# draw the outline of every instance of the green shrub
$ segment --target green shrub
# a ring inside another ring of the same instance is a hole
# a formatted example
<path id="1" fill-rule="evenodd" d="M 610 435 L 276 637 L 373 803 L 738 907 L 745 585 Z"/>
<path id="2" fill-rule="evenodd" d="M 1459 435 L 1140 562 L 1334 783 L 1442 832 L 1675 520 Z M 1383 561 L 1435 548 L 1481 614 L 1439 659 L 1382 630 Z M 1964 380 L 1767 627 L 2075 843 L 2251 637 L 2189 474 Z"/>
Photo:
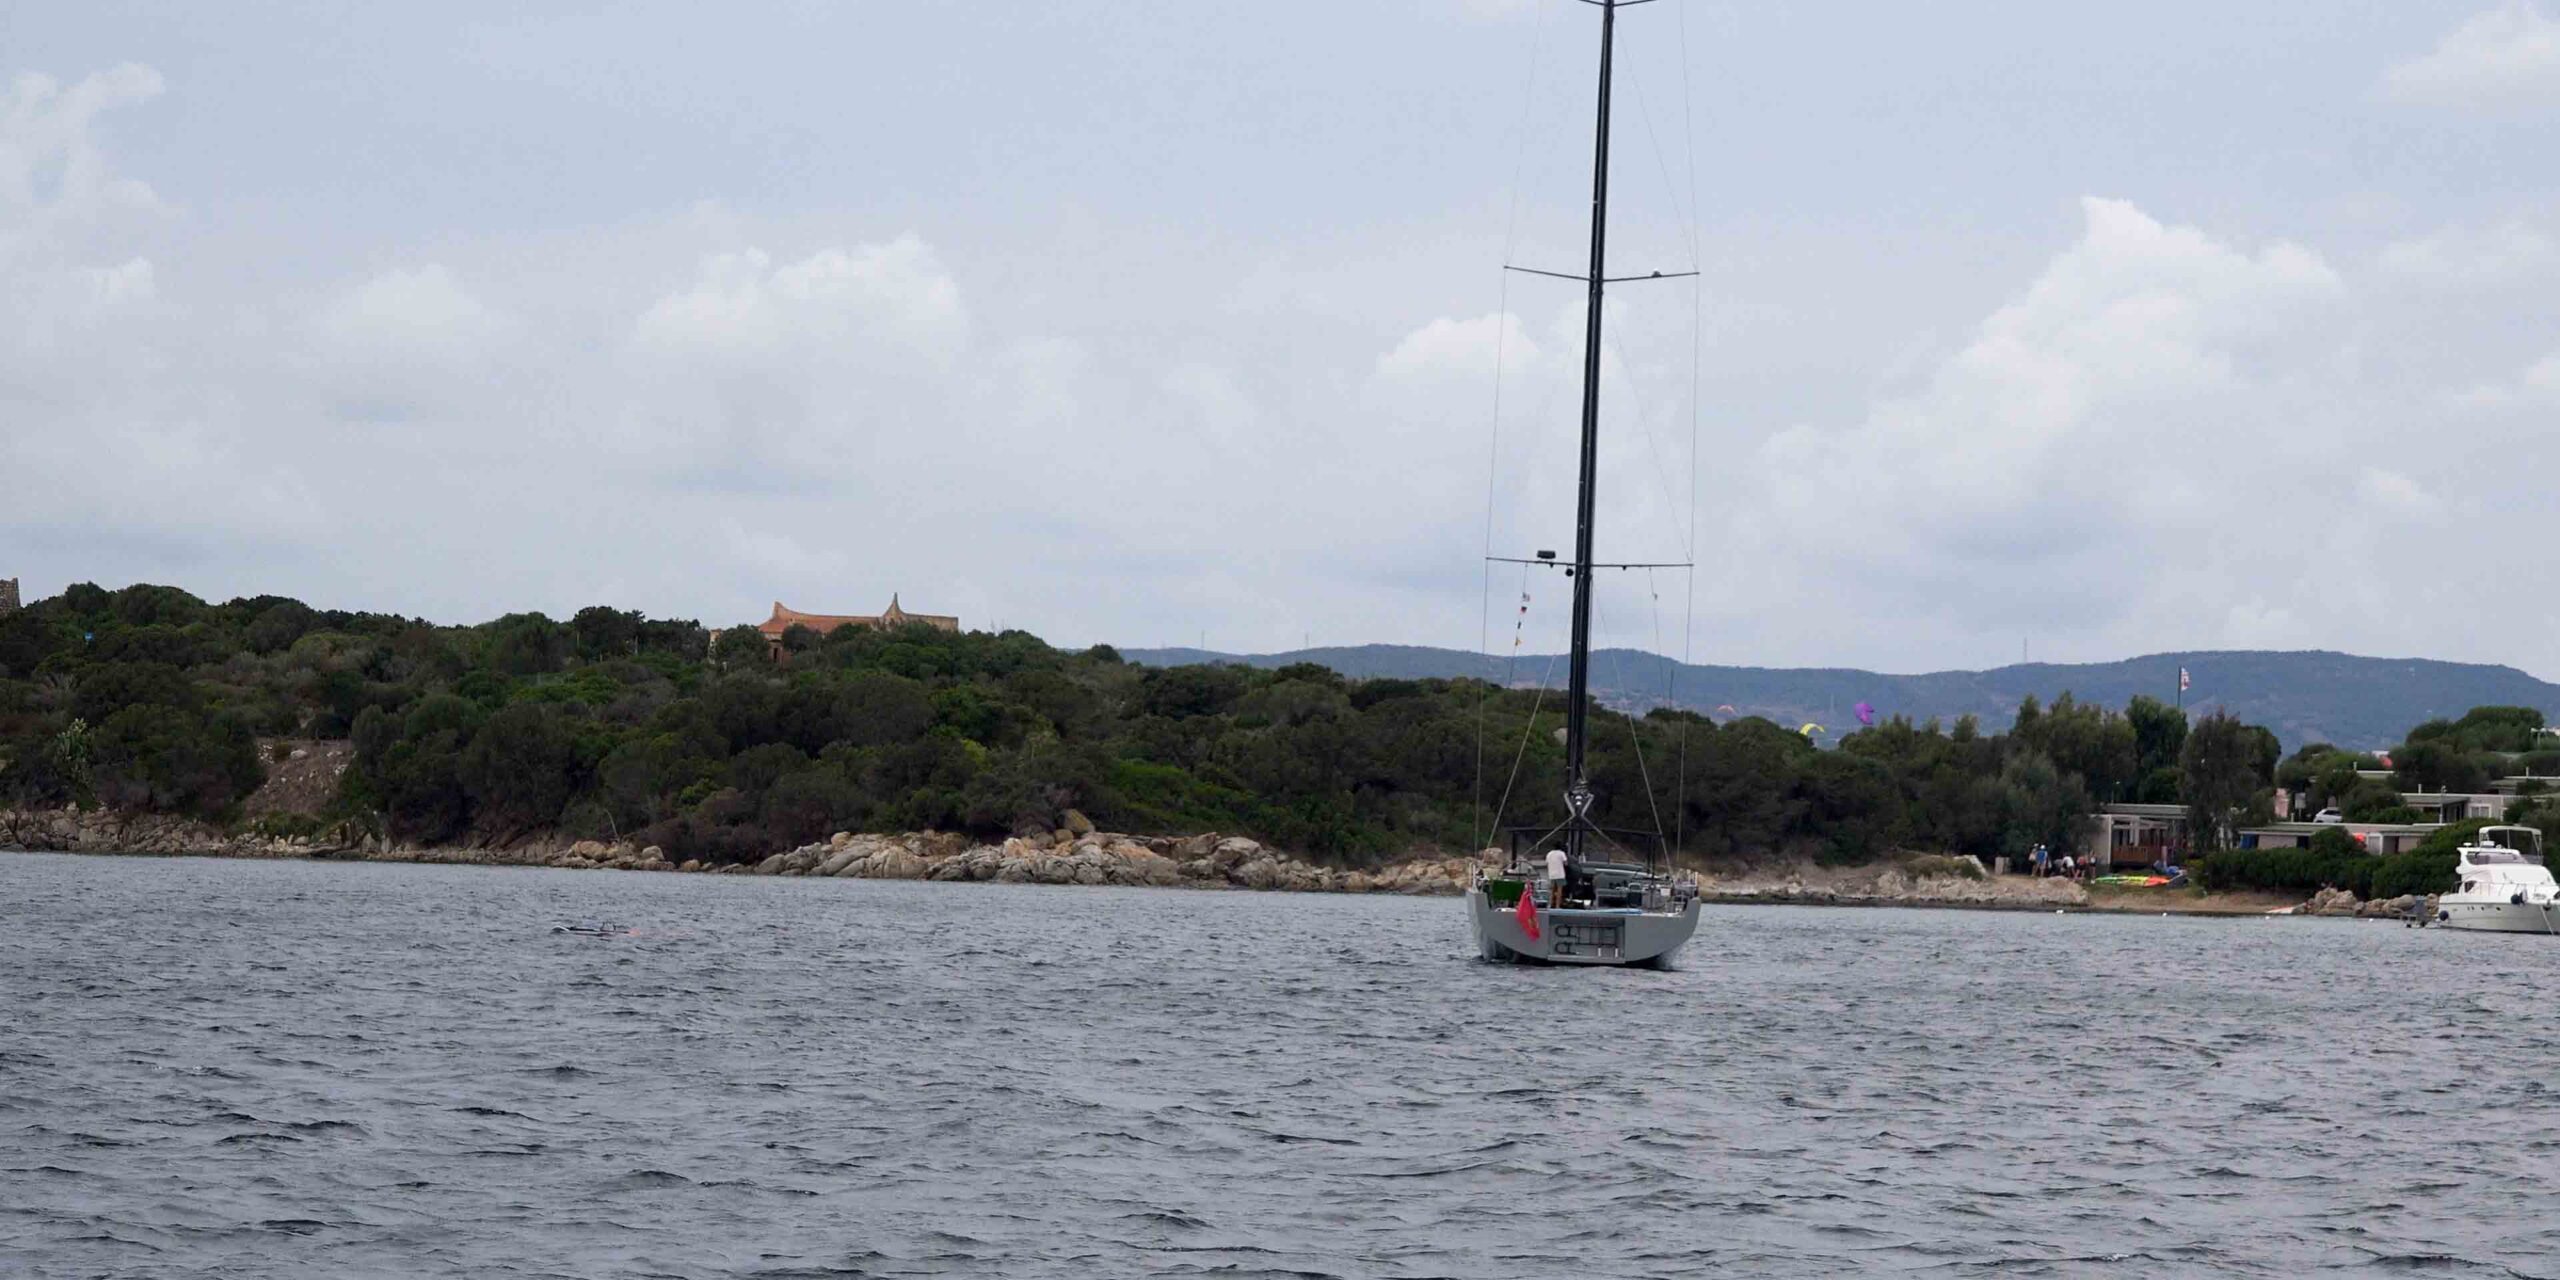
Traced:
<path id="1" fill-rule="evenodd" d="M 1917 878 L 1957 878 L 1981 881 L 1985 875 L 1978 862 L 1968 858 L 1946 855 L 1916 854 L 1903 856 L 1897 863 L 1905 872 Z"/>
<path id="2" fill-rule="evenodd" d="M 2191 864 L 2191 875 L 2199 886 L 2210 891 L 2257 890 L 2309 894 L 2325 887 L 2343 888 L 2368 897 L 2379 861 L 2359 852 L 2340 853 L 2312 848 L 2283 849 L 2229 850 L 2209 854 Z M 2352 842 L 2342 831 L 2340 837 Z"/>

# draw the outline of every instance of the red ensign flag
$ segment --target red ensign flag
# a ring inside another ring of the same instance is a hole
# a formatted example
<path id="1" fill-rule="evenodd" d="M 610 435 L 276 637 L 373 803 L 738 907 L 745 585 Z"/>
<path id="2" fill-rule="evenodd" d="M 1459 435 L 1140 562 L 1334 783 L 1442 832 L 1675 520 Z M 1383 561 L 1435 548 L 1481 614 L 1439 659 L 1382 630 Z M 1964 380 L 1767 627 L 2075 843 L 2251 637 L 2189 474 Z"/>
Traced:
<path id="1" fill-rule="evenodd" d="M 1540 940 L 1542 935 L 1531 893 L 1531 886 L 1523 884 L 1517 906 L 1517 918 L 1523 932 L 1532 941 Z"/>

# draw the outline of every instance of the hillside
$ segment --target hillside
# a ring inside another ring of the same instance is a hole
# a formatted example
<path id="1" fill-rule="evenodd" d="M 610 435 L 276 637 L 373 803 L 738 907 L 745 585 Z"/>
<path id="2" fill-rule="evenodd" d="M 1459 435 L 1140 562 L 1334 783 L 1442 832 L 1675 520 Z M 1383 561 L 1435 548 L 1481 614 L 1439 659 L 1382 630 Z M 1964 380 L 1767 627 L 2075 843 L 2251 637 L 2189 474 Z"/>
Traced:
<path id="1" fill-rule="evenodd" d="M 1642 708 L 1673 702 L 1722 720 L 1737 714 L 1763 716 L 1790 726 L 1813 721 L 1842 734 L 1855 726 L 1854 705 L 1869 701 L 1881 718 L 1901 713 L 1919 721 L 1976 715 L 1987 728 L 2005 727 L 2026 695 L 2048 701 L 2066 690 L 2085 702 L 2121 707 L 2137 693 L 2172 701 L 2181 665 L 2193 674 L 2189 708 L 2223 708 L 2243 720 L 2273 728 L 2289 749 L 2317 740 L 2353 747 L 2383 747 L 2399 741 L 2410 726 L 2484 705 L 2517 705 L 2560 713 L 2560 687 L 2507 666 L 2357 656 L 2331 652 L 2208 651 L 2158 654 L 2101 664 L 2016 664 L 1985 671 L 1897 675 L 1838 668 L 1803 669 L 1686 665 L 1634 650 L 1602 650 L 1594 655 L 1594 693 L 1617 707 Z M 1477 653 L 1416 646 L 1372 645 L 1308 649 L 1268 655 L 1232 655 L 1185 648 L 1122 650 L 1129 661 L 1158 666 L 1220 661 L 1268 669 L 1308 661 L 1353 677 L 1477 677 L 1522 686 L 1562 682 L 1562 660 L 1547 655 L 1519 658 L 1509 665 Z"/>

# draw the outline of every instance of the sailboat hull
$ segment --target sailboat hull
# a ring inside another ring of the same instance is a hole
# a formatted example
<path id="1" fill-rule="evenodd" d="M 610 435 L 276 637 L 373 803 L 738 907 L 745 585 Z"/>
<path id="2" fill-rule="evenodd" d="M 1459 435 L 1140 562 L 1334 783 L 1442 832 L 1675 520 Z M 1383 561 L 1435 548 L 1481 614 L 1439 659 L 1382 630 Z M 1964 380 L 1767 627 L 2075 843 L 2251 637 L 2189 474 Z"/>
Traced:
<path id="1" fill-rule="evenodd" d="M 1697 929 L 1700 907 L 1694 900 L 1678 912 L 1640 912 L 1554 908 L 1538 912 L 1539 936 L 1532 939 L 1522 927 L 1513 908 L 1494 905 L 1480 887 L 1466 894 L 1473 938 L 1480 954 L 1485 960 L 1511 963 L 1668 968 Z"/>

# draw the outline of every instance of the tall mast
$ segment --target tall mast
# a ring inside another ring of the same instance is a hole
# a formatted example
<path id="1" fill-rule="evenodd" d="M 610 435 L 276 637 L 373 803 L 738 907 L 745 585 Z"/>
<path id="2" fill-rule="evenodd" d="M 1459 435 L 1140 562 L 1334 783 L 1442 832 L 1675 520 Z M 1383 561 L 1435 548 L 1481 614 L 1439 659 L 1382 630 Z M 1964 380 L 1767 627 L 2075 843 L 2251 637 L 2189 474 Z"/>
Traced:
<path id="1" fill-rule="evenodd" d="M 1611 73 L 1615 11 L 1621 0 L 1597 0 L 1603 12 L 1596 120 L 1579 476 L 1566 737 L 1567 807 L 1566 852 L 1578 858 L 1582 854 L 1592 796 L 1585 766 L 1595 502 L 1611 109 Z"/>

